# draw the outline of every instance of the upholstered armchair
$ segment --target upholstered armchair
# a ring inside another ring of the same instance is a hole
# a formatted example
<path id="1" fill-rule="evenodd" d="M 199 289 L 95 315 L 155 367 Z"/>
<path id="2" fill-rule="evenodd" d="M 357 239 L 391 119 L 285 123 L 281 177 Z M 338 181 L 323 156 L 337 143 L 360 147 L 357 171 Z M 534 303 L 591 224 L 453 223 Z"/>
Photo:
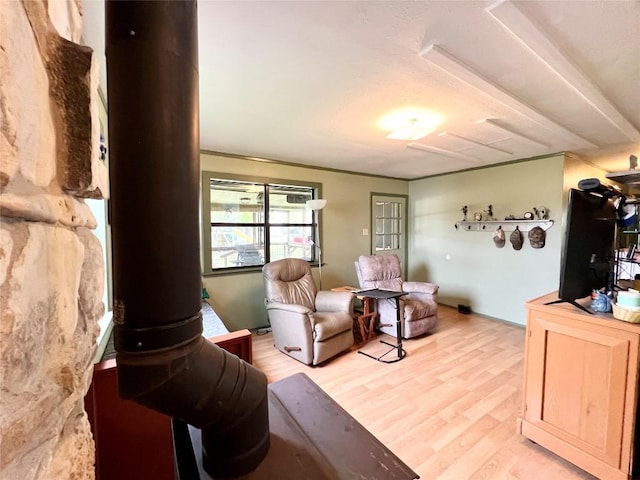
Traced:
<path id="1" fill-rule="evenodd" d="M 308 365 L 317 365 L 345 350 L 349 349 L 354 343 L 353 330 L 353 294 L 349 292 L 316 291 L 309 263 L 300 259 L 286 258 L 265 264 L 263 270 L 267 302 L 266 306 L 276 348 L 299 361 Z"/>
<path id="2" fill-rule="evenodd" d="M 395 254 L 384 255 L 360 256 L 355 263 L 360 289 L 372 289 L 376 288 L 401 292 L 407 292 L 399 300 L 402 337 L 407 339 L 427 333 L 437 325 L 437 301 L 438 285 L 424 282 L 403 282 L 399 257 Z M 395 300 L 378 300 L 377 305 L 377 310 L 379 314 L 379 330 L 395 337 L 397 332 L 396 327 L 396 317 Z"/>

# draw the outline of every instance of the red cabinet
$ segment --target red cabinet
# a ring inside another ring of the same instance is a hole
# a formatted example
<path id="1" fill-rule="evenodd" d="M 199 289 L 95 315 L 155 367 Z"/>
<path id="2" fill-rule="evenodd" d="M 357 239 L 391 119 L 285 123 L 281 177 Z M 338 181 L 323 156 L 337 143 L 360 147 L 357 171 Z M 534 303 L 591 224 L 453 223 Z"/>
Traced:
<path id="1" fill-rule="evenodd" d="M 147 478 L 157 480 L 174 480 L 174 460 L 171 421 L 169 417 L 131 401 L 121 399 L 118 394 L 116 360 L 108 360 L 94 365 L 93 381 L 85 399 L 85 407 L 89 417 L 96 446 L 96 480 L 138 480 Z M 210 338 L 208 339 L 251 364 L 252 361 L 252 345 L 251 334 L 247 329 Z"/>

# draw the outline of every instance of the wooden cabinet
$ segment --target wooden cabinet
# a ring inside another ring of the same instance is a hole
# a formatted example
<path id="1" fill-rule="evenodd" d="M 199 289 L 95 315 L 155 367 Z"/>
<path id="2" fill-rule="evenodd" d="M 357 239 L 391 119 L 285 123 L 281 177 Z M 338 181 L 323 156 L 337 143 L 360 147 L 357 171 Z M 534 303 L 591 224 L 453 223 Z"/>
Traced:
<path id="1" fill-rule="evenodd" d="M 609 314 L 590 315 L 569 304 L 544 305 L 558 297 L 554 293 L 527 303 L 528 313 L 522 415 L 518 420 L 518 432 L 594 475 L 608 479 L 624 479 L 636 478 L 638 468 L 634 464 L 634 456 L 637 461 L 636 423 L 638 396 L 638 369 L 640 338 L 640 326 L 616 320 Z"/>

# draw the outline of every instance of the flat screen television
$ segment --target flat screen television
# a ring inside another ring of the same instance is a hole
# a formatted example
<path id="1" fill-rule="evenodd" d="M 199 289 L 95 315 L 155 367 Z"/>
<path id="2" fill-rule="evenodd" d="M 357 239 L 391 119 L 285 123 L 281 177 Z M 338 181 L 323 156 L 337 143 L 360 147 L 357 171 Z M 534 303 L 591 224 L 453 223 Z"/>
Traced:
<path id="1" fill-rule="evenodd" d="M 576 302 L 576 300 L 589 296 L 594 289 L 613 288 L 611 277 L 616 226 L 616 207 L 612 199 L 597 194 L 575 189 L 570 189 L 561 261 L 560 282 L 557 302 L 568 302 L 589 313 L 587 309 Z"/>

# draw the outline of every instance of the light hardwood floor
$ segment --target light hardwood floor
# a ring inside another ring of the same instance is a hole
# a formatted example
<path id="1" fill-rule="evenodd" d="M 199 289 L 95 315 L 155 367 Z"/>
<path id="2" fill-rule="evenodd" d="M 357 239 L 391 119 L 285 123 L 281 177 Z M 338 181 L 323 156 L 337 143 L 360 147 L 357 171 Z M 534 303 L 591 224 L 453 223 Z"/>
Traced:
<path id="1" fill-rule="evenodd" d="M 392 364 L 384 364 L 357 353 L 356 347 L 318 367 L 308 367 L 279 352 L 273 346 L 271 333 L 253 337 L 253 363 L 267 374 L 270 383 L 298 372 L 304 372 L 355 418 L 424 479 L 490 479 L 551 480 L 592 479 L 596 478 L 515 433 L 517 418 L 521 405 L 525 329 L 473 315 L 462 315 L 452 308 L 441 306 L 439 310 L 439 328 L 430 336 L 404 341 L 407 358 Z M 382 335 L 363 346 L 363 350 L 377 355 L 389 349 L 378 342 Z"/>

